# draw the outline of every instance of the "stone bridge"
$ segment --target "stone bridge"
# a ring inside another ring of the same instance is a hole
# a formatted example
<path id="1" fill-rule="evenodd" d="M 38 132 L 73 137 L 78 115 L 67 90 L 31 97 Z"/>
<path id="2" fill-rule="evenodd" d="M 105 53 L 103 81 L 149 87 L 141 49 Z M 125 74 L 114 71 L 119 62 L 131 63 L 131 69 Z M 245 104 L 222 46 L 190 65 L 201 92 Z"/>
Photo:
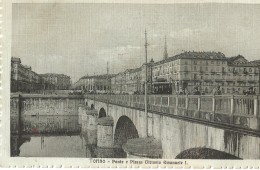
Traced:
<path id="1" fill-rule="evenodd" d="M 95 136 L 92 141 L 88 139 L 90 143 L 96 144 L 102 148 L 111 147 L 123 147 L 129 157 L 170 158 L 199 158 L 254 159 L 260 159 L 260 153 L 259 96 L 199 96 L 149 95 L 147 101 L 147 112 L 145 112 L 145 104 L 143 95 L 96 95 L 78 96 L 60 95 L 37 95 L 27 94 L 17 95 L 11 94 L 11 110 L 10 117 L 12 134 L 26 133 L 33 134 L 36 127 L 38 133 L 52 133 L 57 131 L 62 133 L 67 132 L 80 132 L 82 120 L 88 123 L 88 135 Z M 87 111 L 91 117 L 84 117 L 80 108 Z M 78 119 L 79 115 L 83 119 Z"/>
<path id="2" fill-rule="evenodd" d="M 107 131 L 107 133 L 112 133 L 112 137 L 114 146 L 123 146 L 129 157 L 159 157 L 167 159 L 180 158 L 237 159 L 260 159 L 259 104 L 259 100 L 258 96 L 199 96 L 149 95 L 147 101 L 147 106 L 148 110 L 146 115 L 145 108 L 144 95 L 87 95 L 85 101 L 85 105 L 92 109 L 97 111 L 99 119 L 106 117 L 111 119 L 109 124 L 104 124 L 104 132 L 110 126 L 112 126 L 112 132 Z M 98 121 L 98 124 L 102 125 L 102 121 Z"/>

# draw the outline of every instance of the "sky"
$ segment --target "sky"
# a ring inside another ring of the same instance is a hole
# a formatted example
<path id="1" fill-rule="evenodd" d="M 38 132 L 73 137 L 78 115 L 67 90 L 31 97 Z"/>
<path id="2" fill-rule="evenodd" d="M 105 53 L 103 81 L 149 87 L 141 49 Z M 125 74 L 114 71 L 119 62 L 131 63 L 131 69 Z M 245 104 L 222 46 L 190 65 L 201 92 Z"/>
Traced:
<path id="1" fill-rule="evenodd" d="M 32 70 L 39 74 L 46 73 L 54 73 L 65 74 L 71 76 L 73 82 L 77 81 L 80 77 L 87 75 L 100 74 L 106 74 L 107 70 L 107 61 L 109 66 L 109 73 L 117 73 L 127 69 L 136 68 L 140 66 L 145 62 L 144 35 L 145 28 L 147 30 L 148 50 L 148 61 L 152 58 L 156 61 L 162 60 L 163 56 L 165 36 L 167 40 L 167 47 L 169 56 L 173 56 L 184 51 L 211 51 L 222 52 L 228 57 L 235 56 L 239 54 L 243 56 L 250 61 L 260 59 L 260 4 L 229 4 L 225 3 L 181 4 L 154 5 L 150 4 L 104 4 L 76 3 L 72 4 L 60 3 L 43 3 L 31 4 L 19 3 L 13 4 L 12 17 L 12 56 L 21 58 L 22 64 L 32 66 Z"/>

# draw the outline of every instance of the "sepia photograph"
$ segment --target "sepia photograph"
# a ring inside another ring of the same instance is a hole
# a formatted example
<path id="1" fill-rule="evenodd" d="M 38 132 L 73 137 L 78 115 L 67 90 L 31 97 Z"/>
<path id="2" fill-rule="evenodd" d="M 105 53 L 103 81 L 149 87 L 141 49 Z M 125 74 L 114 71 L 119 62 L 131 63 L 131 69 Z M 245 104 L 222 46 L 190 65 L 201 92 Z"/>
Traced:
<path id="1" fill-rule="evenodd" d="M 10 157 L 107 158 L 122 158 L 118 160 L 95 159 L 101 163 L 119 163 L 130 159 L 133 165 L 136 158 L 146 164 L 185 164 L 184 160 L 255 160 L 260 159 L 260 48 L 260 4 L 248 3 L 93 3 L 49 3 L 12 3 L 11 28 L 11 54 L 9 58 L 10 76 L 10 94 Z"/>

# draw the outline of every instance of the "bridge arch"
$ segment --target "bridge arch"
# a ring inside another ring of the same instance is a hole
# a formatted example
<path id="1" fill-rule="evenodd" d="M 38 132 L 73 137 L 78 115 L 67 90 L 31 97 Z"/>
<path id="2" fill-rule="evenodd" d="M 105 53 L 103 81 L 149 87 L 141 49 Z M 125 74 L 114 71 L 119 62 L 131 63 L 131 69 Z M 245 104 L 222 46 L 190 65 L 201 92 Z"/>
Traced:
<path id="1" fill-rule="evenodd" d="M 115 128 L 114 141 L 114 143 L 115 145 L 120 147 L 127 142 L 128 139 L 137 138 L 139 138 L 138 132 L 135 125 L 134 124 L 130 118 L 126 116 L 121 116 L 118 120 Z"/>
<path id="2" fill-rule="evenodd" d="M 108 116 L 107 115 L 105 109 L 102 107 L 99 112 L 99 117 L 98 115 L 99 118 L 104 117 Z"/>
<path id="3" fill-rule="evenodd" d="M 176 156 L 176 159 L 242 159 L 240 158 L 222 151 L 217 150 L 209 148 L 196 147 L 198 148 L 193 148 L 185 150 L 180 153 Z"/>

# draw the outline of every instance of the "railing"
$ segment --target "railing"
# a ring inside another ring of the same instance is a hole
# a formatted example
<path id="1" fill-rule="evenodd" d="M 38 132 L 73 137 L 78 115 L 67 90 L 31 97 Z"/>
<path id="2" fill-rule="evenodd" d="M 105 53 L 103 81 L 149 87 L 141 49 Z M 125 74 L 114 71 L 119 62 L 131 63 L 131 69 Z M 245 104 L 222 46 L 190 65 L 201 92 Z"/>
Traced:
<path id="1" fill-rule="evenodd" d="M 213 122 L 224 124 L 231 124 L 235 126 L 257 130 L 260 130 L 260 118 L 259 114 L 260 100 L 259 96 L 229 95 L 166 95 L 148 95 L 148 111 L 154 112 L 158 112 L 162 114 L 169 114 L 176 115 Z M 144 99 L 144 95 L 109 95 L 109 98 L 105 95 L 87 95 L 86 97 L 93 100 L 94 99 L 98 101 L 135 108 L 140 109 L 144 109 L 145 105 Z"/>

